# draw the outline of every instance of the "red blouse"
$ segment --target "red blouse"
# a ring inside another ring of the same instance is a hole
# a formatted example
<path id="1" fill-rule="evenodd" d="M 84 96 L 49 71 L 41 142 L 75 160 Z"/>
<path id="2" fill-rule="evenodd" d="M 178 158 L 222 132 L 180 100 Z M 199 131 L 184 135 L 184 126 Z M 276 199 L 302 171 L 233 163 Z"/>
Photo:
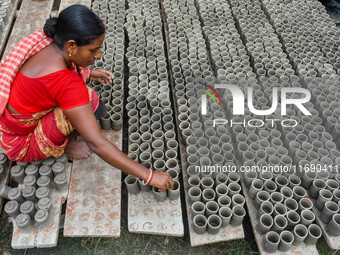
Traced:
<path id="1" fill-rule="evenodd" d="M 22 114 L 30 114 L 37 113 L 60 106 L 62 110 L 72 109 L 73 108 L 84 105 L 90 102 L 88 91 L 83 80 L 82 80 L 78 74 L 68 69 L 62 69 L 62 70 L 37 78 L 31 78 L 24 76 L 19 70 L 11 86 L 9 101 L 9 105 L 13 107 L 17 111 Z"/>

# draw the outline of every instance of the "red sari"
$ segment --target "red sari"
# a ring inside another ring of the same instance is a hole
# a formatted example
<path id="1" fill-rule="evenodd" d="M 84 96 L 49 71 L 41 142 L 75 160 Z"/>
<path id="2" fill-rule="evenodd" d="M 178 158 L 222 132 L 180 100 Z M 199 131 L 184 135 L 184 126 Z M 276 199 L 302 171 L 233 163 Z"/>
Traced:
<path id="1" fill-rule="evenodd" d="M 16 45 L 12 52 L 0 64 L 0 145 L 11 161 L 20 161 L 31 162 L 45 159 L 51 156 L 58 157 L 64 153 L 65 147 L 68 141 L 68 136 L 74 129 L 71 124 L 67 119 L 60 107 L 56 107 L 45 111 L 32 114 L 11 114 L 6 108 L 10 92 L 10 87 L 19 69 L 26 60 L 53 42 L 42 31 L 38 31 L 24 39 Z M 86 82 L 89 72 L 89 68 L 82 68 L 78 67 L 73 63 L 70 69 L 76 72 Z M 98 97 L 94 91 L 88 87 L 89 97 L 94 112 L 100 103 Z"/>

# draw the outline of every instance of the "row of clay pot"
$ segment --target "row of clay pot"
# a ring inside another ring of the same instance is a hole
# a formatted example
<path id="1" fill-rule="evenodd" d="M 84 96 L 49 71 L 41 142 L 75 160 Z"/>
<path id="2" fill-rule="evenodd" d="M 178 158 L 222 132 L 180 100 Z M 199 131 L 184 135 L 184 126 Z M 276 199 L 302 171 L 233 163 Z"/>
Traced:
<path id="1" fill-rule="evenodd" d="M 339 41 L 339 32 L 329 17 L 324 8 L 315 8 L 313 14 L 307 12 L 307 15 L 299 15 L 304 12 L 303 7 L 300 3 L 290 3 L 287 5 L 282 5 L 278 3 L 273 4 L 264 4 L 263 6 L 269 17 L 282 17 L 282 10 L 286 11 L 290 10 L 288 15 L 283 19 L 279 18 L 272 18 L 271 22 L 282 40 L 283 44 L 294 67 L 300 76 L 312 75 L 321 77 L 324 79 L 318 79 L 316 83 L 312 84 L 316 79 L 309 78 L 305 80 L 309 90 L 312 91 L 312 102 L 316 104 L 316 109 L 320 112 L 326 131 L 331 134 L 338 146 L 337 133 L 338 119 L 333 117 L 336 108 L 331 108 L 330 104 L 338 104 L 340 99 L 338 89 L 335 85 L 339 79 L 339 67 L 340 65 L 338 53 L 336 46 Z M 314 27 L 310 31 L 310 26 Z"/>
<path id="2" fill-rule="evenodd" d="M 108 86 L 103 86 L 95 82 L 92 83 L 93 88 L 107 107 L 107 114 L 100 119 L 101 128 L 119 130 L 123 127 L 123 102 L 122 102 L 124 94 L 123 88 L 124 82 L 124 58 L 125 42 L 124 27 L 123 23 L 125 19 L 125 1 L 115 1 L 115 7 L 113 8 L 112 3 L 100 1 L 93 1 L 92 8 L 95 13 L 102 19 L 107 28 L 106 31 L 106 36 L 102 51 L 102 59 L 95 62 L 95 68 L 102 68 L 113 73 L 114 77 L 113 84 Z"/>
<path id="3" fill-rule="evenodd" d="M 339 36 L 338 30 L 320 3 L 319 8 L 314 9 L 313 14 L 306 12 L 301 7 L 305 7 L 299 3 L 284 5 L 277 3 L 273 4 L 264 4 L 263 6 L 271 18 L 271 22 L 282 39 L 290 58 L 293 60 L 298 72 L 310 72 L 311 70 L 315 71 L 322 77 L 327 78 L 331 76 L 334 76 L 339 69 L 338 52 L 336 46 L 339 41 L 338 34 Z M 278 11 L 283 11 L 290 14 L 284 18 L 278 18 L 282 16 L 282 12 L 278 14 Z M 303 11 L 306 15 L 300 15 Z"/>
<path id="4" fill-rule="evenodd" d="M 176 96 L 179 113 L 180 128 L 184 144 L 186 144 L 188 156 L 187 160 L 190 166 L 200 165 L 200 162 L 207 166 L 213 163 L 224 164 L 224 153 L 220 148 L 225 148 L 230 154 L 230 148 L 228 148 L 230 140 L 227 129 L 217 129 L 212 127 L 206 131 L 203 124 L 206 120 L 200 118 L 199 111 L 199 101 L 194 97 L 197 90 L 193 84 L 195 81 L 192 76 L 200 76 L 199 72 L 208 71 L 210 68 L 205 61 L 205 42 L 199 39 L 204 35 L 197 33 L 190 35 L 199 22 L 197 14 L 192 13 L 190 7 L 192 4 L 195 9 L 193 2 L 189 1 L 186 6 L 180 4 L 175 1 L 165 1 L 164 4 L 169 34 L 169 51 L 174 54 L 178 52 L 180 56 L 185 56 L 185 49 L 189 52 L 187 59 L 183 58 L 173 58 L 169 56 L 171 63 L 172 75 L 175 81 Z M 196 100 L 196 106 L 188 104 L 192 101 Z M 187 38 L 188 44 L 180 38 Z M 183 23 L 185 20 L 187 25 L 184 27 Z M 195 45 L 195 41 L 197 42 L 196 47 L 190 47 Z M 215 114 L 221 109 L 216 109 Z M 217 138 L 217 130 L 220 134 Z M 177 12 L 177 8 L 182 11 Z M 190 68 L 189 64 L 193 64 Z M 178 15 L 179 12 L 183 15 Z M 233 160 L 228 161 L 233 163 Z"/>
<path id="5" fill-rule="evenodd" d="M 179 171 L 177 156 L 178 154 L 178 145 L 173 118 L 173 112 L 171 108 L 170 94 L 167 69 L 161 25 L 161 18 L 159 12 L 159 7 L 157 2 L 135 1 L 129 1 L 129 8 L 127 11 L 125 27 L 126 27 L 129 39 L 129 43 L 126 54 L 129 68 L 129 92 L 128 103 L 126 106 L 128 113 L 129 121 L 128 137 L 129 135 L 129 152 L 128 156 L 134 160 L 139 162 L 148 167 L 152 167 L 158 171 L 165 171 L 169 169 Z"/>
<path id="6" fill-rule="evenodd" d="M 289 231 L 283 231 L 279 233 L 272 231 L 267 232 L 264 239 L 263 244 L 263 248 L 268 252 L 273 253 L 278 251 L 285 252 L 292 250 L 292 245 L 299 245 L 304 242 L 310 245 L 314 245 L 318 239 L 322 236 L 322 232 L 319 226 L 315 224 L 311 224 L 308 228 L 303 225 L 299 224 L 295 226 L 293 233 Z"/>
<path id="7" fill-rule="evenodd" d="M 326 229 L 328 233 L 333 236 L 340 236 L 340 195 L 339 182 L 333 179 L 329 179 L 325 182 L 324 180 L 320 179 L 315 179 L 313 182 L 309 191 L 310 196 L 316 199 L 316 203 L 315 204 L 317 208 L 321 211 L 321 220 L 327 225 Z"/>
<path id="8" fill-rule="evenodd" d="M 226 129 L 206 125 L 213 116 L 203 119 L 199 114 L 199 101 L 195 98 L 197 90 L 195 86 L 193 77 L 205 76 L 212 77 L 206 53 L 206 45 L 202 33 L 198 33 L 200 24 L 197 14 L 191 10 L 195 9 L 194 1 L 187 1 L 186 6 L 176 1 L 164 1 L 165 10 L 169 35 L 169 58 L 171 62 L 171 70 L 175 85 L 177 103 L 179 114 L 179 125 L 188 156 L 187 160 L 191 169 L 199 165 L 209 166 L 215 164 L 224 165 L 224 153 L 231 153 L 232 149 L 230 143 L 231 139 Z M 207 231 L 211 234 L 217 234 L 221 228 L 229 225 L 238 226 L 242 223 L 245 212 L 244 206 L 245 198 L 240 194 L 241 186 L 237 183 L 240 179 L 239 175 L 235 173 L 228 175 L 222 174 L 216 175 L 208 171 L 191 174 L 188 181 L 189 187 L 188 194 L 191 205 L 193 220 L 193 230 L 200 235 Z M 234 158 L 229 155 L 227 158 L 230 164 L 234 162 Z M 220 108 L 214 110 L 217 115 Z M 173 57 L 177 55 L 181 57 Z"/>
<path id="9" fill-rule="evenodd" d="M 35 190 L 32 186 L 26 186 L 22 191 L 22 196 L 20 191 L 17 187 L 9 190 L 8 198 L 10 201 L 6 203 L 4 210 L 11 217 L 15 220 L 19 228 L 20 228 L 25 232 L 31 232 L 34 227 L 34 221 L 37 222 L 40 227 L 45 228 L 49 227 L 52 223 L 51 211 L 53 207 L 51 199 L 51 189 L 47 187 L 40 187 L 36 190 L 35 194 L 29 196 L 25 196 L 26 191 Z"/>
<path id="10" fill-rule="evenodd" d="M 36 205 L 31 201 L 24 201 L 21 205 L 16 201 L 10 201 L 5 205 L 5 209 L 6 213 L 12 217 L 18 227 L 25 233 L 31 233 L 35 227 L 36 223 L 40 228 L 49 228 L 52 224 L 52 209 L 53 207 L 50 200 L 47 198 L 42 198 Z"/>
<path id="11" fill-rule="evenodd" d="M 225 77 L 233 75 L 238 78 L 255 77 L 255 74 L 250 66 L 249 57 L 241 39 L 240 35 L 237 30 L 231 10 L 228 3 L 220 1 L 213 2 L 201 2 L 196 5 L 199 10 L 199 14 L 201 18 L 204 32 L 207 37 L 207 42 L 210 47 L 210 54 L 216 77 L 222 81 Z M 221 8 L 215 8 L 216 4 L 223 7 Z"/>
<path id="12" fill-rule="evenodd" d="M 251 57 L 251 60 L 254 64 L 254 71 L 258 77 L 264 76 L 268 77 L 278 77 L 281 75 L 289 75 L 294 74 L 294 71 L 282 49 L 279 39 L 269 21 L 262 11 L 260 4 L 254 4 L 242 0 L 242 4 L 246 7 L 241 11 L 238 4 L 232 2 L 231 7 L 234 18 L 238 21 L 236 25 L 240 32 L 243 36 L 243 40 L 247 50 Z M 262 66 L 258 68 L 255 64 Z M 263 24 L 263 26 L 259 26 L 258 24 Z"/>
<path id="13" fill-rule="evenodd" d="M 197 175 L 191 176 L 188 180 L 189 187 L 188 194 L 189 200 L 191 204 L 191 208 L 193 220 L 193 229 L 197 234 L 202 234 L 206 231 L 211 234 L 217 234 L 220 228 L 226 227 L 230 224 L 233 226 L 238 226 L 242 224 L 246 212 L 244 208 L 245 199 L 241 193 L 241 187 L 238 183 L 241 177 L 236 173 L 230 173 L 228 174 L 220 173 L 212 177 L 212 175 L 201 178 Z"/>
<path id="14" fill-rule="evenodd" d="M 18 227 L 22 229 L 26 233 L 30 233 L 35 226 L 35 222 L 42 228 L 48 228 L 52 223 L 51 211 L 53 207 L 51 197 L 52 188 L 56 188 L 59 192 L 63 192 L 67 189 L 68 185 L 67 177 L 65 172 L 68 160 L 65 154 L 56 159 L 52 158 L 30 164 L 26 162 L 17 162 L 17 165 L 13 166 L 10 171 L 12 176 L 23 187 L 11 188 L 4 185 L 0 185 L 0 196 L 10 200 L 5 206 L 5 211 L 16 223 Z"/>
<path id="15" fill-rule="evenodd" d="M 263 244 L 264 249 L 270 252 L 275 252 L 278 248 L 281 252 L 290 250 L 292 244 L 299 245 L 305 242 L 308 244 L 315 244 L 317 240 L 322 234 L 321 229 L 313 223 L 316 217 L 312 211 L 313 203 L 307 196 L 307 191 L 301 185 L 301 179 L 295 175 L 289 175 L 288 178 L 282 175 L 275 176 L 269 172 L 263 172 L 259 174 L 261 180 L 256 178 L 257 173 L 253 174 L 245 174 L 245 183 L 249 188 L 248 193 L 254 200 L 254 205 L 258 211 L 258 222 L 255 229 L 262 235 L 266 235 Z"/>
<path id="16" fill-rule="evenodd" d="M 171 200 L 175 200 L 179 198 L 180 194 L 180 184 L 178 180 L 178 178 L 174 180 L 174 187 L 173 189 L 169 189 L 165 191 L 161 191 L 157 188 L 148 185 L 144 185 L 144 184 L 143 180 L 137 178 L 137 177 L 130 175 L 128 175 L 125 179 L 124 181 L 127 187 L 128 192 L 131 194 L 137 194 L 141 191 L 148 192 L 152 190 L 155 200 L 159 202 L 164 201 L 167 197 Z"/>
<path id="17" fill-rule="evenodd" d="M 241 206 L 236 206 L 231 209 L 228 207 L 222 207 L 218 209 L 218 214 L 212 214 L 208 216 L 204 216 L 203 214 L 196 214 L 193 218 L 193 229 L 195 233 L 200 234 L 204 234 L 206 231 L 210 234 L 218 234 L 221 228 L 227 227 L 229 224 L 236 227 L 242 224 L 244 217 L 246 213 L 245 209 Z"/>

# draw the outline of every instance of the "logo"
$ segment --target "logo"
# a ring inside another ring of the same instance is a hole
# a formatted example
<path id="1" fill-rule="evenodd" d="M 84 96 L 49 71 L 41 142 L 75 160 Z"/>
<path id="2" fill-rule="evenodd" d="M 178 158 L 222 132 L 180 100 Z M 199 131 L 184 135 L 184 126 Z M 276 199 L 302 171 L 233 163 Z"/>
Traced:
<path id="1" fill-rule="evenodd" d="M 282 116 L 286 115 L 287 105 L 290 104 L 294 105 L 305 115 L 311 115 L 311 113 L 307 110 L 303 104 L 310 101 L 311 97 L 311 93 L 307 89 L 294 87 L 294 88 L 283 87 L 281 90 L 281 114 Z M 245 107 L 245 96 L 243 92 L 239 87 L 234 85 L 220 84 L 215 84 L 214 88 L 223 89 L 227 89 L 231 92 L 233 99 L 233 115 L 244 115 Z M 253 101 L 253 88 L 248 86 L 247 91 L 247 104 L 250 112 L 256 115 L 261 115 L 263 116 L 272 114 L 277 109 L 278 103 L 278 87 L 273 87 L 272 101 L 272 105 L 270 109 L 264 110 L 259 110 L 254 108 Z M 206 115 L 207 111 L 207 104 L 206 95 L 202 95 L 201 98 L 202 103 L 201 107 L 202 115 Z M 286 94 L 291 94 L 294 93 L 305 94 L 305 96 L 300 98 L 288 98 Z M 213 87 L 208 85 L 204 83 L 200 83 L 207 87 L 215 93 L 219 100 L 222 107 L 222 102 L 218 93 Z M 212 97 L 216 104 L 216 100 L 208 90 L 202 89 Z"/>
<path id="2" fill-rule="evenodd" d="M 206 115 L 207 111 L 207 100 L 206 95 L 202 95 L 201 97 L 202 103 L 202 115 Z M 210 89 L 210 90 L 214 92 L 214 93 L 217 97 L 221 105 L 221 107 L 223 106 L 222 101 L 217 91 L 211 86 L 205 83 L 199 82 L 199 84 L 201 84 L 206 87 Z M 206 92 L 213 100 L 216 105 L 217 105 L 217 103 L 213 95 L 207 90 L 203 88 L 198 88 Z M 204 108 L 203 106 L 204 104 Z"/>

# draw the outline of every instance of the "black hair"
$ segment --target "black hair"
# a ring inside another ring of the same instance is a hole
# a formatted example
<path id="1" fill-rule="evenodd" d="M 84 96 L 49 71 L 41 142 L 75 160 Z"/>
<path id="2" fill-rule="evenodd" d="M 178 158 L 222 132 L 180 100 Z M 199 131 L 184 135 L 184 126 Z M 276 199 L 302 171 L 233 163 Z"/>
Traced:
<path id="1" fill-rule="evenodd" d="M 59 14 L 58 18 L 51 18 L 46 21 L 43 30 L 46 35 L 47 36 L 52 39 L 55 44 L 61 49 L 63 48 L 65 43 L 70 40 L 74 40 L 78 46 L 82 46 L 90 44 L 101 35 L 105 33 L 105 26 L 100 18 L 91 10 L 87 7 L 83 5 L 76 4 L 66 8 Z"/>

